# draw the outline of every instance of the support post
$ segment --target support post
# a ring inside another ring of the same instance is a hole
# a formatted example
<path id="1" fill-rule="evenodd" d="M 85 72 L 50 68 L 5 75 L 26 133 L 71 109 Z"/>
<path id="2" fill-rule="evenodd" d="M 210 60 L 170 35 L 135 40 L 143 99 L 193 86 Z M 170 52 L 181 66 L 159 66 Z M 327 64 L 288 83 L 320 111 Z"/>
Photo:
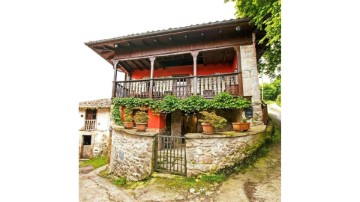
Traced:
<path id="1" fill-rule="evenodd" d="M 197 95 L 197 58 L 199 51 L 192 51 L 191 54 L 193 57 L 193 68 L 194 84 L 193 89 L 194 95 Z"/>
<path id="2" fill-rule="evenodd" d="M 116 97 L 116 89 L 117 73 L 117 65 L 119 61 L 120 60 L 112 60 L 113 64 L 114 72 L 113 84 L 112 93 L 112 98 Z"/>
<path id="3" fill-rule="evenodd" d="M 154 68 L 154 64 L 156 57 L 151 57 L 149 58 L 151 63 L 150 76 L 150 80 L 149 93 L 149 97 L 152 98 L 153 90 L 153 78 Z"/>
<path id="4" fill-rule="evenodd" d="M 239 85 L 238 83 L 239 90 L 238 88 L 239 94 L 239 96 L 244 96 L 243 89 L 243 83 L 242 74 L 241 57 L 241 53 L 240 46 L 234 46 L 235 52 L 236 50 L 237 64 L 238 80 Z"/>

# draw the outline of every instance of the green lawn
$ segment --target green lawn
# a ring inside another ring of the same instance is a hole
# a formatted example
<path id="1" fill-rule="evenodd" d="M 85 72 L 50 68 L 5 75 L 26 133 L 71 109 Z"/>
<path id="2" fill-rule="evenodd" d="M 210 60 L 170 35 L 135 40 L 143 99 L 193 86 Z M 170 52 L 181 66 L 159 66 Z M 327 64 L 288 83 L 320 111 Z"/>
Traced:
<path id="1" fill-rule="evenodd" d="M 84 167 L 90 165 L 95 168 L 95 169 L 107 164 L 107 157 L 105 156 L 98 156 L 100 157 L 95 157 L 89 160 L 83 161 L 82 160 L 79 164 L 80 167 Z"/>

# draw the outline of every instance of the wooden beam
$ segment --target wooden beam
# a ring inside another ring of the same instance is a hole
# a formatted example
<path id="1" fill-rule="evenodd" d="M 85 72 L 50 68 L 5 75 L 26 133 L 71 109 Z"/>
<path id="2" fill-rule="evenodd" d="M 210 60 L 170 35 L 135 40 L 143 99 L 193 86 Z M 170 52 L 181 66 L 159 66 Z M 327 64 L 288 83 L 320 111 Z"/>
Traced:
<path id="1" fill-rule="evenodd" d="M 129 66 L 124 62 L 126 61 L 119 61 L 120 65 L 126 70 L 129 75 L 132 71 L 131 66 L 129 69 Z"/>
<path id="2" fill-rule="evenodd" d="M 143 69 L 137 65 L 134 61 L 130 60 L 128 62 L 132 64 L 138 69 L 142 71 Z"/>
<path id="3" fill-rule="evenodd" d="M 200 41 L 196 41 L 188 44 L 180 44 L 176 45 L 172 44 L 166 47 L 156 48 L 152 48 L 144 49 L 140 51 L 136 50 L 123 52 L 117 52 L 115 58 L 122 60 L 129 60 L 148 57 L 153 56 L 162 56 L 179 54 L 186 53 L 197 50 L 205 51 L 208 50 L 221 49 L 234 46 L 244 45 L 248 45 L 252 44 L 252 36 L 250 35 L 248 36 L 238 37 L 225 39 L 221 39 L 217 40 L 204 42 Z"/>
<path id="4" fill-rule="evenodd" d="M 145 68 L 146 69 L 150 69 L 150 62 L 148 62 L 145 58 L 144 61 L 146 62 L 143 62 L 143 59 L 138 59 L 138 60 Z M 146 63 L 148 64 L 145 64 Z"/>

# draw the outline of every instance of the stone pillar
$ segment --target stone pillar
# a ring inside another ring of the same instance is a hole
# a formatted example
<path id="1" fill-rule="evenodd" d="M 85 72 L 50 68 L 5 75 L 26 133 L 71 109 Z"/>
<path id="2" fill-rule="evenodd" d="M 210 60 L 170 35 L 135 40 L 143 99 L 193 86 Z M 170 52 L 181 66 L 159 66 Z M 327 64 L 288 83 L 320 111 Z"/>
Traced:
<path id="1" fill-rule="evenodd" d="M 197 56 L 199 52 L 200 51 L 192 51 L 191 54 L 193 57 L 193 73 L 194 79 L 193 94 L 196 95 L 197 95 Z"/>
<path id="2" fill-rule="evenodd" d="M 244 45 L 240 46 L 241 57 L 242 73 L 244 96 L 252 96 L 251 104 L 253 109 L 254 123 L 255 125 L 260 124 L 256 122 L 262 120 L 262 112 L 260 95 L 257 66 L 257 62 L 255 44 L 254 42 L 252 45 Z"/>
<path id="3" fill-rule="evenodd" d="M 112 94 L 112 98 L 116 97 L 116 89 L 117 73 L 117 65 L 119 61 L 120 60 L 112 60 L 114 68 L 114 74 L 113 83 Z"/>
<path id="4" fill-rule="evenodd" d="M 152 98 L 153 84 L 153 78 L 154 66 L 154 62 L 156 58 L 157 57 L 151 57 L 149 58 L 151 62 L 150 77 L 150 82 L 149 93 L 149 97 Z"/>

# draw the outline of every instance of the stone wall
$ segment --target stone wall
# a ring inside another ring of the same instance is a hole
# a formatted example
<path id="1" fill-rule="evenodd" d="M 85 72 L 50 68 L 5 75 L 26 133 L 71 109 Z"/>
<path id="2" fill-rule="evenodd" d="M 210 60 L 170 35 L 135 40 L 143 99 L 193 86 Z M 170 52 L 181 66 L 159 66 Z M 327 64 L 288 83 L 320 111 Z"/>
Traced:
<path id="1" fill-rule="evenodd" d="M 121 177 L 126 177 L 130 181 L 138 181 L 150 176 L 153 171 L 154 160 L 153 156 L 154 152 L 154 142 L 156 133 L 152 132 L 136 132 L 136 129 L 122 129 L 124 127 L 114 126 L 113 125 L 111 154 L 109 170 L 117 175 Z"/>
<path id="2" fill-rule="evenodd" d="M 262 114 L 260 94 L 258 76 L 257 66 L 256 51 L 254 45 L 242 45 L 244 46 L 240 46 L 241 56 L 242 72 L 243 82 L 244 96 L 252 96 L 251 104 L 252 104 L 254 120 L 260 122 L 257 124 L 261 124 L 260 121 L 262 121 Z M 257 125 L 256 122 L 253 122 L 252 125 Z"/>
<path id="3" fill-rule="evenodd" d="M 219 134 L 209 135 L 205 135 L 201 133 L 192 133 L 186 134 L 186 147 L 187 169 L 187 176 L 189 177 L 198 175 L 202 173 L 211 172 L 215 172 L 220 169 L 227 167 L 232 166 L 236 163 L 240 162 L 245 156 L 244 151 L 247 147 L 252 145 L 258 141 L 263 136 L 265 129 L 266 125 L 260 125 L 251 128 L 248 132 L 236 133 L 235 132 L 230 135 Z"/>

